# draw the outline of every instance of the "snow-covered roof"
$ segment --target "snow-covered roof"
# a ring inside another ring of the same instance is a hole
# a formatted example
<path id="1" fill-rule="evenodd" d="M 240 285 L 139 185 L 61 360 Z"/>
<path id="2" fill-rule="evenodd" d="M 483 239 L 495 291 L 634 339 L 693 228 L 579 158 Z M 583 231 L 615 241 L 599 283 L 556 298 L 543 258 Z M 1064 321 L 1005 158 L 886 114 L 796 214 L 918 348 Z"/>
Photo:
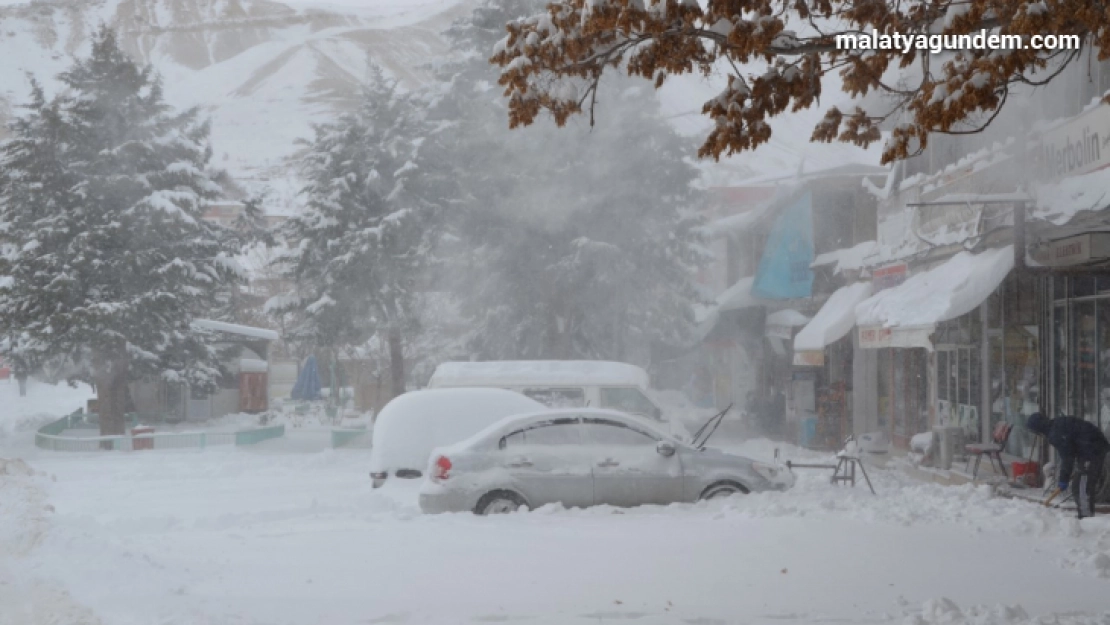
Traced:
<path id="1" fill-rule="evenodd" d="M 767 301 L 752 294 L 751 290 L 754 280 L 754 276 L 742 278 L 719 295 L 717 299 L 718 304 L 717 310 L 721 312 L 733 310 L 738 310 L 767 304 Z"/>
<path id="2" fill-rule="evenodd" d="M 502 385 L 543 385 L 562 384 L 593 385 L 631 385 L 647 389 L 649 385 L 649 379 L 645 369 L 626 363 L 607 361 L 554 361 L 497 361 L 475 362 L 444 362 L 437 367 L 429 382 L 429 387 L 456 387 Z"/>
<path id="3" fill-rule="evenodd" d="M 271 341 L 275 341 L 279 339 L 279 334 L 273 330 L 212 320 L 202 319 L 197 319 L 192 322 L 193 326 L 204 330 L 215 331 Z"/>
<path id="4" fill-rule="evenodd" d="M 808 317 L 794 309 L 785 309 L 776 311 L 767 315 L 766 324 L 770 325 L 786 327 L 794 327 L 806 325 L 810 319 Z"/>
<path id="5" fill-rule="evenodd" d="M 239 360 L 239 372 L 268 372 L 268 363 L 264 360 L 245 358 Z"/>
<path id="6" fill-rule="evenodd" d="M 824 253 L 817 256 L 811 266 L 815 268 L 827 265 L 834 265 L 834 275 L 845 271 L 860 270 L 865 266 L 865 259 L 878 251 L 878 245 L 876 241 L 865 241 L 850 248 L 846 248 Z"/>
<path id="7" fill-rule="evenodd" d="M 1054 183 L 1037 186 L 1037 202 L 1031 216 L 1036 219 L 1044 220 L 1058 226 L 1066 224 L 1080 212 L 1100 210 L 1110 205 L 1110 167 L 1081 175 L 1065 178 Z"/>
<path id="8" fill-rule="evenodd" d="M 745 232 L 774 210 L 780 203 L 791 195 L 796 188 L 792 185 L 781 185 L 775 188 L 771 196 L 753 203 L 749 209 L 742 212 L 717 219 L 709 223 L 705 227 L 706 232 L 712 237 L 736 236 Z"/>
<path id="9" fill-rule="evenodd" d="M 842 287 L 834 292 L 813 318 L 794 338 L 794 351 L 821 351 L 826 346 L 844 337 L 856 323 L 855 307 L 870 295 L 871 287 L 870 282 L 859 282 Z"/>
<path id="10" fill-rule="evenodd" d="M 901 327 L 926 326 L 957 317 L 971 311 L 989 296 L 1005 278 L 1013 266 L 1013 246 L 1006 246 L 974 254 L 962 251 L 935 268 L 912 276 L 900 285 L 877 293 L 855 307 L 856 321 L 861 326 Z"/>

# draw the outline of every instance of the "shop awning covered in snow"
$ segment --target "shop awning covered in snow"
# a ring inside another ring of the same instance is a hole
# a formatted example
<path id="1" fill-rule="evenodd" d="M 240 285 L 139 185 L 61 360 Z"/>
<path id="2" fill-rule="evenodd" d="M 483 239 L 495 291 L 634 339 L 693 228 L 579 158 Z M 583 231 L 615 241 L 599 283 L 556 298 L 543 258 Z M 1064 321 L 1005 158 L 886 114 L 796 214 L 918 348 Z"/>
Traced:
<path id="1" fill-rule="evenodd" d="M 856 306 L 856 321 L 860 329 L 860 347 L 931 347 L 927 337 L 931 334 L 937 323 L 958 317 L 971 311 L 983 302 L 1001 283 L 1013 267 L 1013 247 L 1007 246 L 975 254 L 961 252 L 938 266 L 924 272 L 913 275 L 900 285 L 877 293 Z"/>
<path id="2" fill-rule="evenodd" d="M 849 333 L 856 323 L 855 307 L 870 295 L 871 285 L 867 282 L 858 282 L 840 288 L 830 296 L 824 305 L 807 325 L 794 337 L 794 352 L 815 351 L 823 351 L 826 346 L 842 338 Z"/>
<path id="3" fill-rule="evenodd" d="M 783 327 L 793 327 L 804 326 L 809 322 L 809 318 L 803 314 L 793 309 L 783 309 L 768 314 L 766 320 L 766 324 Z"/>

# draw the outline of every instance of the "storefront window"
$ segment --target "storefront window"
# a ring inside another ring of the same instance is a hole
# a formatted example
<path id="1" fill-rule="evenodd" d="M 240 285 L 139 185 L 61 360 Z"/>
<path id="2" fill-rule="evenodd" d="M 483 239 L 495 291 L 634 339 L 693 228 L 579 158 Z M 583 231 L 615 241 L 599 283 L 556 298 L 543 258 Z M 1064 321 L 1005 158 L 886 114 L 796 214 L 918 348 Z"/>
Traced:
<path id="1" fill-rule="evenodd" d="M 1101 389 L 1099 393 L 1099 426 L 1105 430 L 1110 426 L 1110 300 L 1100 300 L 1098 308 L 1099 341 L 1098 356 L 1100 384 Z"/>
<path id="2" fill-rule="evenodd" d="M 1055 348 L 1052 361 L 1053 365 L 1054 407 L 1057 414 L 1072 414 L 1068 393 L 1068 368 L 1069 337 L 1067 331 L 1067 305 L 1056 305 L 1054 309 L 1053 329 Z M 1055 278 L 1053 282 L 1061 282 L 1061 278 Z"/>
<path id="3" fill-rule="evenodd" d="M 1051 278 L 1052 283 L 1053 297 L 1054 300 L 1064 300 L 1067 296 L 1067 278 L 1058 276 L 1056 276 Z"/>
<path id="4" fill-rule="evenodd" d="M 999 288 L 994 291 L 987 301 L 987 307 L 988 325 L 990 329 L 997 329 L 1002 327 L 1003 319 L 1003 289 Z"/>
<path id="5" fill-rule="evenodd" d="M 1076 276 L 1069 280 L 1071 287 L 1072 297 L 1085 297 L 1094 295 L 1096 291 L 1096 278 L 1093 276 Z"/>
<path id="6" fill-rule="evenodd" d="M 936 355 L 937 369 L 937 395 L 939 399 L 946 400 L 950 398 L 948 357 L 949 351 L 938 351 Z"/>
<path id="7" fill-rule="evenodd" d="M 912 435 L 928 430 L 927 415 L 927 382 L 926 378 L 927 352 L 922 348 L 883 350 L 890 354 L 887 360 L 890 364 L 889 372 L 881 370 L 880 378 L 888 377 L 891 381 L 887 387 L 886 400 L 889 410 L 892 437 L 896 445 L 906 448 Z M 883 394 L 880 392 L 880 403 L 883 403 Z"/>
<path id="8" fill-rule="evenodd" d="M 1096 423 L 1098 419 L 1097 408 L 1096 361 L 1096 332 L 1095 301 L 1079 302 L 1074 306 L 1075 312 L 1076 351 L 1075 358 L 1076 372 L 1074 390 L 1076 416 Z M 1092 281 L 1077 279 L 1075 284 L 1082 284 Z"/>
<path id="9" fill-rule="evenodd" d="M 970 397 L 970 350 L 965 348 L 957 350 L 958 362 L 958 367 L 957 382 L 958 386 L 957 401 L 960 404 L 968 404 Z"/>
<path id="10" fill-rule="evenodd" d="M 889 417 L 891 410 L 891 353 L 891 349 L 879 349 L 877 356 L 877 392 L 878 404 L 877 408 L 878 426 L 882 431 L 889 431 L 890 425 Z"/>

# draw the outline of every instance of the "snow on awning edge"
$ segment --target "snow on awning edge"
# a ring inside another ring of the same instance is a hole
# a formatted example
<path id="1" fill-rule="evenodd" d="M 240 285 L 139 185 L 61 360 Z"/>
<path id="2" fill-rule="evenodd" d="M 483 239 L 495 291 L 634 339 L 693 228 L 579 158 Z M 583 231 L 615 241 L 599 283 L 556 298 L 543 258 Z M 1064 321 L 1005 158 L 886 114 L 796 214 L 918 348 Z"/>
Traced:
<path id="1" fill-rule="evenodd" d="M 855 306 L 870 296 L 872 285 L 868 282 L 858 282 L 841 287 L 833 293 L 809 323 L 798 332 L 794 339 L 794 351 L 821 351 L 828 345 L 846 336 L 856 324 Z"/>
<path id="2" fill-rule="evenodd" d="M 927 326 L 958 317 L 969 312 L 982 303 L 1001 283 L 1013 268 L 1013 245 L 989 249 L 975 255 L 964 250 L 929 270 L 913 275 L 900 285 L 878 292 L 855 306 L 857 325 L 889 328 Z"/>

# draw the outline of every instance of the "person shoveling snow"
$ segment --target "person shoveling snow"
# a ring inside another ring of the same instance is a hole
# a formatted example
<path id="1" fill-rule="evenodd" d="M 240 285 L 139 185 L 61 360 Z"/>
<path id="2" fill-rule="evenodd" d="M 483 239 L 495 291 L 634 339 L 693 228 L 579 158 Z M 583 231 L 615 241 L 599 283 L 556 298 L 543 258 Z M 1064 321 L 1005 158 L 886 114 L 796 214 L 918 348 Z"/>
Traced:
<path id="1" fill-rule="evenodd" d="M 1103 466 L 1106 455 L 1110 452 L 1110 442 L 1097 426 L 1081 419 L 1063 416 L 1051 419 L 1038 412 L 1027 418 L 1026 429 L 1045 437 L 1056 450 L 1059 457 L 1057 476 L 1058 492 L 1067 492 L 1073 468 L 1078 467 L 1079 475 L 1078 489 L 1075 496 L 1079 518 L 1095 515 L 1095 496 L 1098 491 L 1103 472 Z"/>

